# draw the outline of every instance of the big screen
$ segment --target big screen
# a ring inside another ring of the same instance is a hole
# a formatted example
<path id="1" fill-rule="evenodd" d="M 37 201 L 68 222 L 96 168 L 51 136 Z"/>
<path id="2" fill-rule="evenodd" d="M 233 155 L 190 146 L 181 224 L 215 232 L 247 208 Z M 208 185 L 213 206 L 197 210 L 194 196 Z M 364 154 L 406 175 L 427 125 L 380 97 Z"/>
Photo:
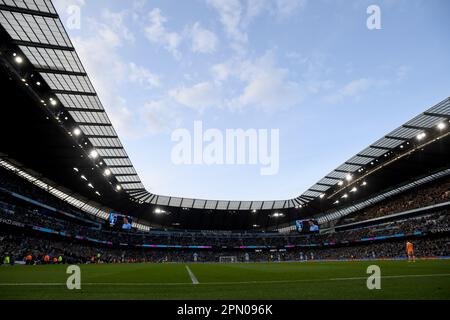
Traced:
<path id="1" fill-rule="evenodd" d="M 111 212 L 109 216 L 109 226 L 114 229 L 125 230 L 131 230 L 132 226 L 132 217 L 124 215 L 117 213 Z"/>
<path id="2" fill-rule="evenodd" d="M 305 220 L 297 220 L 296 223 L 296 228 L 299 233 L 315 233 L 319 232 L 319 225 L 316 219 L 307 219 Z"/>

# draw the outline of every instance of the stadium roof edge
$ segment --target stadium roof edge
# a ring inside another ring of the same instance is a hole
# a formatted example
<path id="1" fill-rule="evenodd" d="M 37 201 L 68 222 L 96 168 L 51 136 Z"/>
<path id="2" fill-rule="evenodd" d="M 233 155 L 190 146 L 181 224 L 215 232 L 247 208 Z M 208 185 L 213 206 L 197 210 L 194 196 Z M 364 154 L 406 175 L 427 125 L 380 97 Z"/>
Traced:
<path id="1" fill-rule="evenodd" d="M 431 129 L 439 123 L 450 118 L 450 98 L 447 98 L 391 132 L 351 158 L 325 176 L 298 197 L 293 199 L 272 201 L 234 201 L 195 199 L 157 195 L 146 191 L 123 146 L 98 96 L 54 7 L 51 0 L 27 1 L 12 1 L 0 0 L 0 23 L 11 39 L 11 43 L 28 61 L 35 73 L 39 74 L 50 89 L 60 108 L 66 112 L 78 126 L 82 135 L 88 139 L 91 149 L 95 149 L 98 153 L 95 161 L 103 161 L 106 168 L 110 168 L 112 178 L 117 186 L 121 186 L 128 195 L 138 202 L 159 206 L 171 206 L 181 208 L 240 211 L 241 210 L 275 210 L 299 207 L 324 196 L 342 183 L 346 186 L 359 175 L 368 174 L 367 166 L 378 161 L 415 137 L 424 130 Z M 44 30 L 34 17 L 38 17 L 48 26 Z M 31 34 L 28 30 L 38 30 Z M 75 142 L 79 138 L 74 136 Z M 51 56 L 47 50 L 51 51 Z M 52 57 L 57 57 L 58 61 Z"/>

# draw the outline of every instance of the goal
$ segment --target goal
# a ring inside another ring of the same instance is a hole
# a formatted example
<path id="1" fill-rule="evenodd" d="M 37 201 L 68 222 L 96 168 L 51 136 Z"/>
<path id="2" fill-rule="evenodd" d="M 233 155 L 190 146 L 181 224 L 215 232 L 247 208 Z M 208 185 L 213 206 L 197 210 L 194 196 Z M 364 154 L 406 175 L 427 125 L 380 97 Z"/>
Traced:
<path id="1" fill-rule="evenodd" d="M 238 261 L 236 256 L 220 256 L 219 258 L 219 262 L 222 263 L 236 263 Z"/>

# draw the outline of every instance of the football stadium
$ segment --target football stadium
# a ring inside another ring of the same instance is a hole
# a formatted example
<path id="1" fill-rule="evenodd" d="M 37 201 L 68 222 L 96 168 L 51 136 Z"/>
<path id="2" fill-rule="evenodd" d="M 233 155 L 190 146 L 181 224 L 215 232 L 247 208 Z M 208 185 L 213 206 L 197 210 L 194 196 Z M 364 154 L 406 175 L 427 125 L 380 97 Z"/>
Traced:
<path id="1" fill-rule="evenodd" d="M 346 161 L 334 161 L 330 145 L 318 144 L 310 149 L 322 149 L 324 158 L 330 157 L 333 168 L 323 164 L 321 159 L 313 159 L 321 178 L 308 182 L 310 187 L 282 200 L 217 200 L 154 193 L 149 186 L 153 182 L 141 180 L 140 171 L 133 163 L 136 146 L 128 150 L 116 130 L 116 122 L 110 120 L 108 100 L 96 92 L 96 83 L 84 67 L 85 53 L 77 50 L 78 39 L 71 37 L 68 25 L 50 0 L 0 0 L 0 85 L 1 89 L 0 130 L 0 300 L 219 300 L 400 299 L 405 300 L 450 299 L 450 97 L 436 95 L 432 104 L 415 106 L 421 110 L 412 117 L 385 98 L 381 117 L 388 120 L 393 112 L 401 119 L 355 153 L 346 153 Z M 219 178 L 211 177 L 210 189 L 221 183 Z M 357 133 L 351 131 L 348 140 L 358 139 Z M 365 122 L 368 127 L 384 124 L 374 124 L 366 117 Z M 379 279 L 371 280 L 377 269 Z M 326 135 L 334 135 L 330 127 Z M 338 130 L 348 130 L 349 124 Z"/>

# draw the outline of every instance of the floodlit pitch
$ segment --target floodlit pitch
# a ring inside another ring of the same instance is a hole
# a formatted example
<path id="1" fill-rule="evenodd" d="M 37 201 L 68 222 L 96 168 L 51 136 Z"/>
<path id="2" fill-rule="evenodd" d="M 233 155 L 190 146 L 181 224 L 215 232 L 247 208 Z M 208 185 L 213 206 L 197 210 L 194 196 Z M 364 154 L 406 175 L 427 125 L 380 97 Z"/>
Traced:
<path id="1" fill-rule="evenodd" d="M 81 290 L 69 290 L 66 285 L 68 274 L 66 273 L 67 265 L 0 267 L 0 299 L 178 299 L 358 299 L 450 299 L 450 260 L 420 260 L 415 263 L 409 263 L 405 261 L 368 261 L 285 263 L 265 263 L 195 264 L 157 264 L 81 265 Z M 381 289 L 369 290 L 367 286 L 367 268 L 373 264 L 381 268 Z"/>

